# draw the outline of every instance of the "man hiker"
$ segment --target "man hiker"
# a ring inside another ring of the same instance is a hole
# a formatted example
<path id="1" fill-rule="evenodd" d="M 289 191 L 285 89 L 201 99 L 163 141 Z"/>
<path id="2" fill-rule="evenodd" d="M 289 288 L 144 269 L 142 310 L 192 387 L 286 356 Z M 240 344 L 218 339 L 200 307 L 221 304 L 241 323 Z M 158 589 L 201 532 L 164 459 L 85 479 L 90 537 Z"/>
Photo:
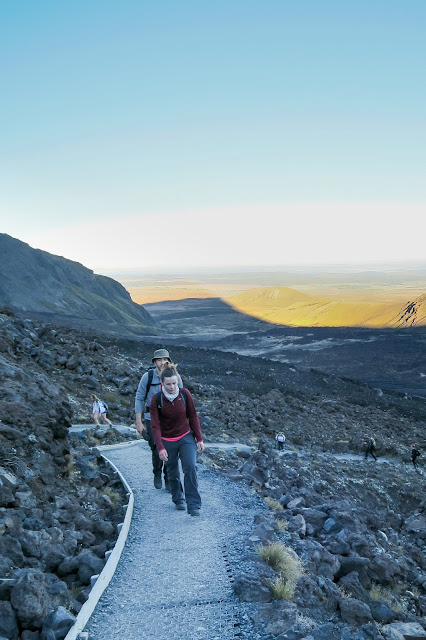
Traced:
<path id="1" fill-rule="evenodd" d="M 142 435 L 148 442 L 152 452 L 152 463 L 154 478 L 154 486 L 157 490 L 162 488 L 162 471 L 163 469 L 165 487 L 168 491 L 170 488 L 167 479 L 167 464 L 160 459 L 152 434 L 150 412 L 149 410 L 152 397 L 161 390 L 161 372 L 166 364 L 171 363 L 169 352 L 165 349 L 159 349 L 154 352 L 152 360 L 154 367 L 149 368 L 142 376 L 137 389 L 135 401 L 136 426 L 138 433 Z M 178 387 L 182 389 L 183 385 L 180 375 L 178 373 Z M 144 421 L 142 421 L 142 412 L 144 415 Z"/>
<path id="2" fill-rule="evenodd" d="M 421 452 L 420 452 L 415 444 L 412 445 L 411 454 L 411 460 L 413 465 L 416 470 L 417 468 L 417 459 L 421 454 Z"/>
<path id="3" fill-rule="evenodd" d="M 375 461 L 377 461 L 377 457 L 374 452 L 376 448 L 376 442 L 374 438 L 367 435 L 365 437 L 366 446 L 365 455 L 365 459 L 367 459 L 369 454 L 373 457 Z"/>

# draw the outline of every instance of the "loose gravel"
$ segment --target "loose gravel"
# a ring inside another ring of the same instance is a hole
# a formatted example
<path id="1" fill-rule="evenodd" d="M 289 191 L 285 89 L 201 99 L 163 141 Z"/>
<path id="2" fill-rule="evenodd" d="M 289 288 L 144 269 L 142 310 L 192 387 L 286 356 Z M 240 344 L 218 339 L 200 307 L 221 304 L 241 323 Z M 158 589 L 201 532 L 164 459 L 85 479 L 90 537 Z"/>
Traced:
<path id="1" fill-rule="evenodd" d="M 130 447 L 109 449 L 103 452 L 117 467 L 126 479 L 134 493 L 134 512 L 126 544 L 114 575 L 99 601 L 85 629 L 91 640 L 149 640 L 225 640 L 254 637 L 250 632 L 250 618 L 234 595 L 232 587 L 233 573 L 244 552 L 244 545 L 253 528 L 253 516 L 265 503 L 246 485 L 233 483 L 202 464 L 198 465 L 200 492 L 202 499 L 201 517 L 196 518 L 189 516 L 186 511 L 177 511 L 168 492 L 154 489 L 151 465 L 151 453 L 145 441 Z"/>

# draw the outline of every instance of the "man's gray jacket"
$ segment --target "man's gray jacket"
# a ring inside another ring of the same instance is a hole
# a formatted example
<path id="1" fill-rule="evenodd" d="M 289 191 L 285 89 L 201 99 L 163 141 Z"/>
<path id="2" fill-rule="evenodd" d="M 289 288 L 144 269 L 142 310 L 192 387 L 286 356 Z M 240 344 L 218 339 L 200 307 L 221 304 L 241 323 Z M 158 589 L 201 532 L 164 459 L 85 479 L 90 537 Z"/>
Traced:
<path id="1" fill-rule="evenodd" d="M 149 408 L 151 400 L 154 394 L 161 390 L 161 381 L 156 367 L 153 371 L 153 375 L 152 382 L 145 400 L 149 373 L 148 371 L 143 374 L 138 386 L 135 399 L 135 413 L 144 413 L 144 418 L 149 420 L 150 418 Z M 178 373 L 178 384 L 179 388 L 183 388 L 182 379 Z"/>

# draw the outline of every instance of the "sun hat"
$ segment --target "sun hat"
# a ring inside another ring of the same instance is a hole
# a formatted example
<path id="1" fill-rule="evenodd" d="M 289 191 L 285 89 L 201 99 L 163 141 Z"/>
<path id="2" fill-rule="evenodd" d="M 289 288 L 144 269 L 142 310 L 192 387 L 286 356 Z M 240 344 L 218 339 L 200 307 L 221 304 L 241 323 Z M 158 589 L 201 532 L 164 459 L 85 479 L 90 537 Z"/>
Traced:
<path id="1" fill-rule="evenodd" d="M 168 351 L 165 349 L 159 349 L 155 351 L 153 356 L 152 361 L 154 363 L 156 359 L 165 358 L 166 358 L 171 362 L 170 356 Z"/>

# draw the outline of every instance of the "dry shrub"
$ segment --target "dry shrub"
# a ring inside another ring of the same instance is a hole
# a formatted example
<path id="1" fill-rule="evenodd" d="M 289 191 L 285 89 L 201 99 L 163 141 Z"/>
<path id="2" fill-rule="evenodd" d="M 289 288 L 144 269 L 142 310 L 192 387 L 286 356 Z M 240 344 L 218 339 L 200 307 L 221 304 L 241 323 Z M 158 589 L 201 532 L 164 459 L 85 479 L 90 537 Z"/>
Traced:
<path id="1" fill-rule="evenodd" d="M 274 499 L 267 496 L 264 499 L 266 503 L 269 507 L 275 511 L 279 512 L 283 512 L 284 508 L 280 502 Z"/>
<path id="2" fill-rule="evenodd" d="M 270 585 L 271 591 L 275 598 L 289 600 L 293 598 L 296 585 L 303 573 L 303 566 L 300 559 L 297 555 L 282 542 L 277 542 L 267 545 L 261 545 L 258 549 L 259 555 L 276 571 L 281 575 Z"/>

